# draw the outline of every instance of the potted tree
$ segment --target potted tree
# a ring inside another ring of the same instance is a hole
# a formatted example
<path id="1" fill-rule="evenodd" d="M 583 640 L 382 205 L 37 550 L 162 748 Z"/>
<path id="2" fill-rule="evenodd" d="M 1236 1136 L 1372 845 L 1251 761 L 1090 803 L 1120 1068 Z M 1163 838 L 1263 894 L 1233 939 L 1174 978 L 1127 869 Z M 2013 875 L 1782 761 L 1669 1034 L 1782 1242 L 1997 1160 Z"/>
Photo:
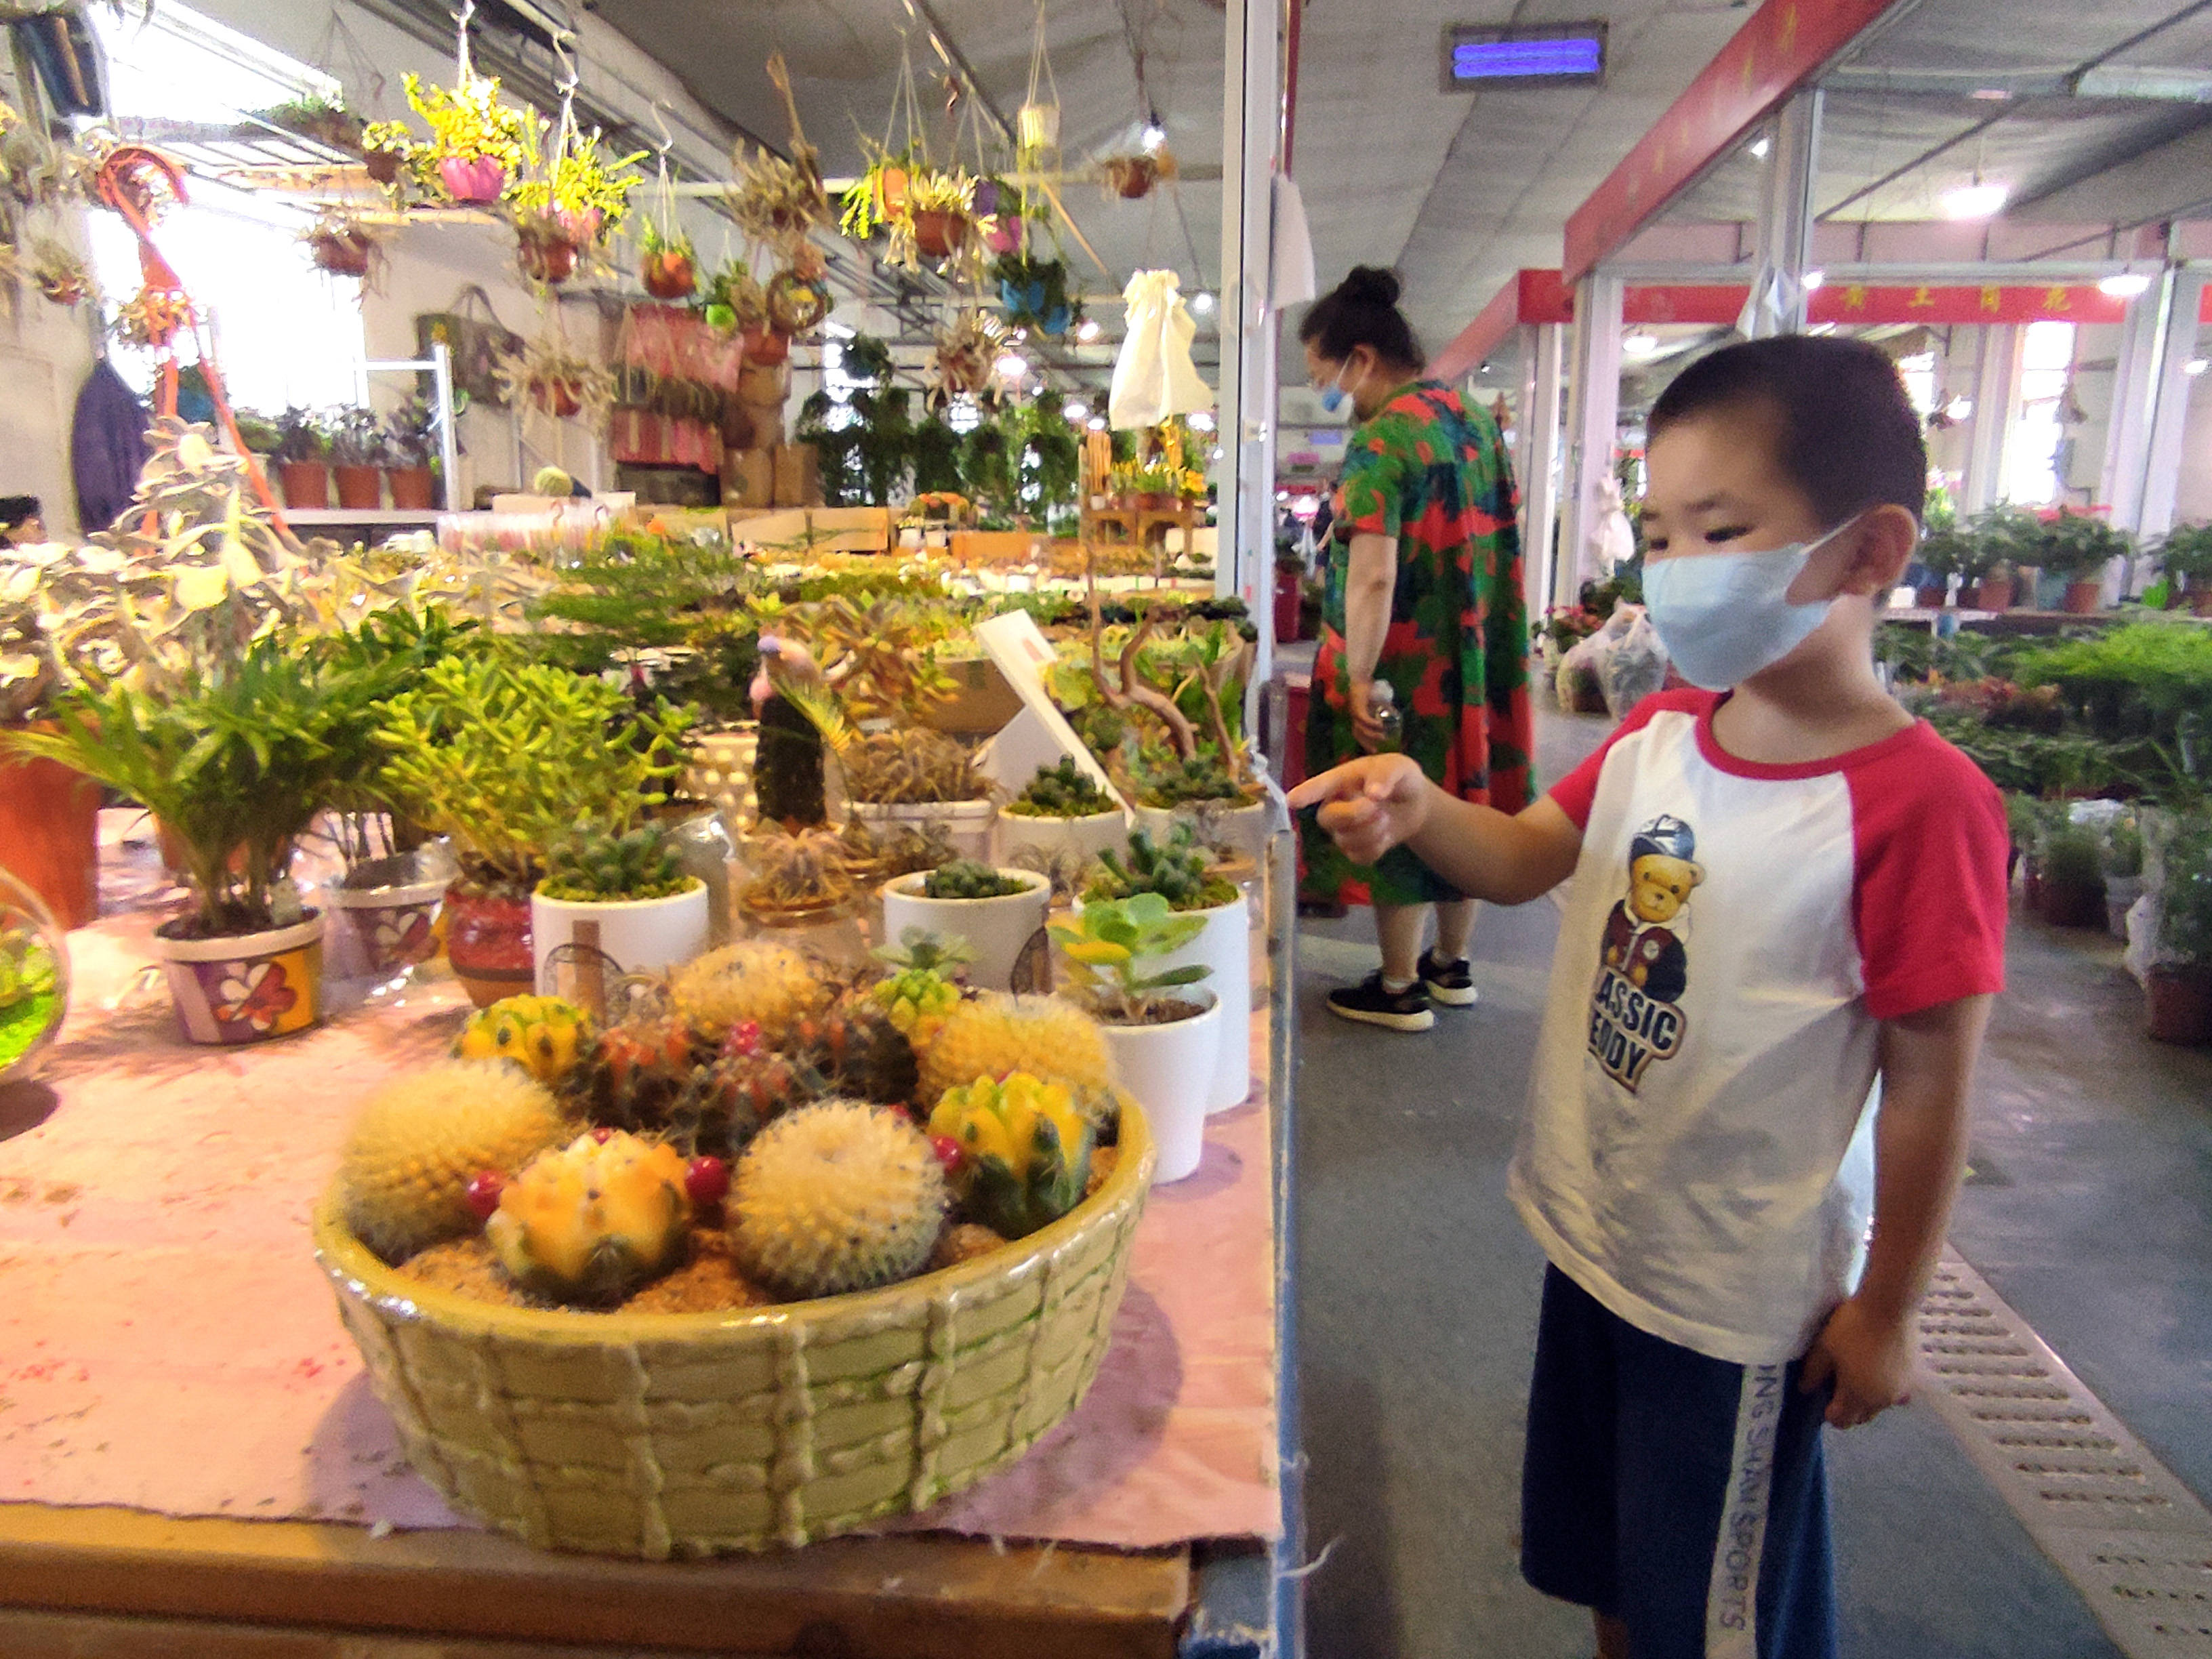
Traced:
<path id="1" fill-rule="evenodd" d="M 381 507 L 381 465 L 386 455 L 384 428 L 373 410 L 354 406 L 339 411 L 328 425 L 329 451 L 339 508 L 352 511 L 376 511 Z"/>
<path id="2" fill-rule="evenodd" d="M 154 948 L 164 964 L 182 1031 L 190 1042 L 226 1045 L 253 1042 L 311 1027 L 320 1017 L 322 915 L 303 906 L 286 872 L 295 842 L 335 793 L 337 760 L 374 716 L 374 684 L 367 677 L 312 660 L 272 637 L 254 642 L 236 660 L 191 676 L 171 696 L 141 694 L 119 683 L 66 697 L 53 732 L 12 734 L 15 750 L 58 760 L 143 805 L 160 820 L 181 859 L 192 901 L 185 912 L 156 928 Z"/>
<path id="3" fill-rule="evenodd" d="M 882 887 L 885 935 L 900 939 L 915 930 L 966 941 L 970 950 L 970 981 L 981 988 L 1029 993 L 1048 991 L 1050 984 L 1043 932 L 1053 892 L 1048 876 L 1020 869 L 996 869 L 972 860 L 955 860 L 932 870 L 895 877 Z"/>
<path id="4" fill-rule="evenodd" d="M 1249 1030 L 1243 1017 L 1249 997 L 1239 998 L 1250 981 L 1250 915 L 1242 890 L 1218 873 L 1207 850 L 1198 843 L 1189 825 L 1178 825 L 1163 844 L 1156 844 L 1142 829 L 1129 836 L 1125 853 L 1104 851 L 1083 900 L 1084 906 L 1151 894 L 1165 901 L 1173 911 L 1200 923 L 1188 940 L 1170 949 L 1163 959 L 1167 966 L 1203 965 L 1225 1010 L 1217 1033 L 1206 1093 L 1208 1112 L 1229 1110 L 1245 1101 L 1250 1090 Z"/>
<path id="5" fill-rule="evenodd" d="M 2177 526 L 2167 532 L 2159 547 L 2161 568 L 2171 584 L 2172 603 L 2177 603 L 2185 592 L 2191 611 L 2199 617 L 2212 617 L 2212 522 Z"/>
<path id="6" fill-rule="evenodd" d="M 2130 537 L 2100 517 L 2061 509 L 2045 523 L 2038 559 L 2040 569 L 2067 580 L 2063 608 L 2072 614 L 2094 614 L 2101 608 L 2102 580 L 2106 567 L 2112 560 L 2130 555 L 2134 549 Z"/>
<path id="7" fill-rule="evenodd" d="M 1194 939 L 1204 924 L 1196 917 L 1177 915 L 1158 894 L 1145 893 L 1129 898 L 1087 903 L 1072 924 L 1050 927 L 1073 994 L 1101 1023 L 1116 1078 L 1143 1109 L 1159 1151 L 1155 1184 L 1175 1182 L 1194 1173 L 1202 1154 L 1208 1088 L 1224 1009 L 1212 993 L 1197 988 L 1210 971 L 1200 964 L 1165 965 L 1164 958 Z"/>
<path id="8" fill-rule="evenodd" d="M 1087 865 L 1103 852 L 1120 844 L 1127 830 L 1125 813 L 1115 799 L 1071 757 L 1064 757 L 1054 766 L 1041 766 L 1020 794 L 1002 808 L 998 820 L 1002 856 L 1012 861 L 1026 850 L 1044 860 L 1072 855 Z"/>
<path id="9" fill-rule="evenodd" d="M 2196 1046 L 2212 1041 L 2212 821 L 2200 810 L 2178 817 L 2160 841 L 2156 887 L 2160 912 L 2153 960 L 2145 979 L 2148 1034 L 2156 1041 Z"/>
<path id="10" fill-rule="evenodd" d="M 520 663 L 501 652 L 488 651 L 441 661 L 424 672 L 420 684 L 387 702 L 376 738 L 387 751 L 385 784 L 398 808 L 428 830 L 450 836 L 462 873 L 447 893 L 448 957 L 457 975 L 479 1007 L 529 988 L 537 977 L 530 907 L 550 848 L 571 831 L 580 806 L 628 802 L 656 805 L 683 763 L 680 739 L 689 718 L 667 708 L 641 713 L 621 688 L 549 665 Z"/>
<path id="11" fill-rule="evenodd" d="M 287 506 L 295 510 L 326 508 L 330 503 L 331 485 L 329 463 L 331 436 L 320 416 L 297 407 L 289 407 L 277 417 L 277 441 L 274 452 L 278 465 L 279 480 Z"/>

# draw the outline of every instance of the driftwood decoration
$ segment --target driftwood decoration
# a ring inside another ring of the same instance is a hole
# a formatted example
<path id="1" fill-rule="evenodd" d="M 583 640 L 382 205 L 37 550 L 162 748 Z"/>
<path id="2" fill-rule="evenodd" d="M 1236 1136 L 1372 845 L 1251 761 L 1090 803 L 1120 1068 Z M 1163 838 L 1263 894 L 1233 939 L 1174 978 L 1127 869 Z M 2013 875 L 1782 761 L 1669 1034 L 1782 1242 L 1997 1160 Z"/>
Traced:
<path id="1" fill-rule="evenodd" d="M 1089 584 L 1091 665 L 1097 691 L 1103 702 L 1119 711 L 1139 706 L 1157 717 L 1167 726 L 1171 743 L 1180 759 L 1187 761 L 1196 756 L 1197 737 L 1193 725 L 1168 696 L 1141 682 L 1137 667 L 1138 655 L 1158 623 L 1158 614 L 1150 611 L 1139 618 L 1119 658 L 1117 676 L 1109 679 L 1103 660 L 1103 620 L 1094 574 Z"/>

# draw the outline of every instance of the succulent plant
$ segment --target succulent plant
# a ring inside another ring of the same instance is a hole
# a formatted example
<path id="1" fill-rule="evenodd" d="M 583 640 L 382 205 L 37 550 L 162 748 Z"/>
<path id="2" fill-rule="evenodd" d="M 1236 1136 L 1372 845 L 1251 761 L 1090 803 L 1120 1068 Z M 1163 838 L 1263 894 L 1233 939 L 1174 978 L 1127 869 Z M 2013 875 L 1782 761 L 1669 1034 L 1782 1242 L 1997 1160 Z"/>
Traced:
<path id="1" fill-rule="evenodd" d="M 1206 748 L 1186 758 L 1164 751 L 1140 750 L 1133 770 L 1141 802 L 1149 807 L 1167 808 L 1204 802 L 1243 801 L 1249 797 L 1217 749 Z"/>
<path id="2" fill-rule="evenodd" d="M 677 1010 L 717 1042 L 749 1022 L 758 1027 L 763 1041 L 771 1046 L 782 1045 L 800 1020 L 827 1010 L 836 994 L 798 951 L 772 940 L 744 940 L 714 950 L 680 967 L 671 979 L 671 994 Z"/>
<path id="3" fill-rule="evenodd" d="M 566 1302 L 601 1307 L 618 1304 L 637 1285 L 676 1264 L 686 1249 L 691 1210 L 684 1160 L 672 1146 L 617 1131 L 597 1130 L 578 1137 L 566 1146 L 543 1152 L 505 1185 L 484 1231 L 503 1267 L 523 1288 Z"/>
<path id="4" fill-rule="evenodd" d="M 1126 899 L 1088 901 L 1072 925 L 1052 924 L 1050 934 L 1068 969 L 1073 989 L 1102 1018 L 1125 1024 L 1144 1024 L 1166 993 L 1197 983 L 1211 975 L 1211 967 L 1199 963 L 1158 969 L 1146 964 L 1192 943 L 1206 925 L 1200 917 L 1176 915 L 1162 896 L 1146 891 Z"/>
<path id="5" fill-rule="evenodd" d="M 1029 890 L 1026 884 L 979 860 L 962 859 L 940 866 L 924 877 L 921 890 L 924 896 L 939 900 L 971 900 L 1002 897 Z"/>
<path id="6" fill-rule="evenodd" d="M 736 1168 L 730 1200 L 732 1245 L 746 1273 L 791 1297 L 807 1298 L 861 1290 L 908 1278 L 925 1266 L 943 1224 L 948 1194 L 942 1167 L 925 1136 L 900 1112 L 854 1101 L 829 1101 L 785 1115 L 756 1138 Z"/>
<path id="7" fill-rule="evenodd" d="M 1048 1080 L 1065 1081 L 1085 1092 L 1107 1090 L 1111 1085 L 1111 1061 L 1099 1023 L 1074 1002 L 1058 997 L 987 994 L 959 1001 L 942 1017 L 935 1031 L 917 1044 L 921 1066 L 921 1098 L 927 1103 L 940 1099 L 946 1090 L 972 1083 L 976 1078 L 1024 1072 Z"/>
<path id="8" fill-rule="evenodd" d="M 872 954 L 895 971 L 870 988 L 868 994 L 917 1048 L 924 1046 L 961 999 L 961 991 L 951 977 L 951 970 L 972 960 L 973 949 L 965 939 L 948 939 L 923 929 L 910 927 L 903 931 L 899 945 L 878 946 Z"/>
<path id="9" fill-rule="evenodd" d="M 753 874 L 743 891 L 743 902 L 756 908 L 780 909 L 811 908 L 842 902 L 852 891 L 848 848 L 836 832 L 820 829 L 792 833 L 768 832 L 747 842 L 744 858 Z"/>
<path id="10" fill-rule="evenodd" d="M 591 1024 L 584 1011 L 561 999 L 549 996 L 520 995 L 503 999 L 475 1013 L 455 1038 L 452 1052 L 456 1059 L 481 1060 L 506 1060 L 519 1065 L 543 1085 L 556 1086 L 576 1066 L 580 1049 L 592 1040 Z"/>
<path id="11" fill-rule="evenodd" d="M 974 800 L 988 796 L 990 787 L 975 768 L 972 756 L 953 738 L 933 730 L 919 728 L 859 735 L 836 749 L 851 800 L 871 805 L 920 804 Z"/>
<path id="12" fill-rule="evenodd" d="M 1118 810 L 1113 799 L 1071 757 L 1063 757 L 1056 765 L 1040 767 L 1022 793 L 1004 810 L 1018 816 L 1068 818 L 1092 816 Z"/>
<path id="13" fill-rule="evenodd" d="M 885 1007 L 867 992 L 849 992 L 823 1014 L 799 1021 L 788 1041 L 811 1073 L 823 1079 L 828 1091 L 888 1105 L 913 1099 L 920 1079 L 915 1042 Z"/>
<path id="14" fill-rule="evenodd" d="M 951 1140 L 959 1150 L 950 1178 L 965 1216 L 1008 1240 L 1025 1237 L 1065 1215 L 1084 1199 L 1089 1176 L 1094 1130 L 1066 1083 L 1046 1083 L 1027 1073 L 1013 1073 L 1000 1081 L 979 1077 L 972 1085 L 947 1091 L 929 1117 L 929 1133 Z"/>
<path id="15" fill-rule="evenodd" d="M 666 897 L 689 890 L 701 884 L 684 871 L 672 831 L 660 823 L 646 823 L 619 835 L 588 825 L 581 826 L 548 849 L 546 876 L 536 890 L 548 898 L 573 902 L 639 901 Z"/>
<path id="16" fill-rule="evenodd" d="M 1187 911 L 1212 908 L 1233 902 L 1237 895 L 1233 883 L 1212 874 L 1210 854 L 1197 843 L 1190 825 L 1178 823 L 1165 845 L 1155 843 L 1148 833 L 1139 829 L 1130 835 L 1126 859 L 1110 848 L 1101 854 L 1097 875 L 1085 895 L 1086 902 L 1125 899 L 1143 893 L 1158 893 L 1174 910 Z"/>

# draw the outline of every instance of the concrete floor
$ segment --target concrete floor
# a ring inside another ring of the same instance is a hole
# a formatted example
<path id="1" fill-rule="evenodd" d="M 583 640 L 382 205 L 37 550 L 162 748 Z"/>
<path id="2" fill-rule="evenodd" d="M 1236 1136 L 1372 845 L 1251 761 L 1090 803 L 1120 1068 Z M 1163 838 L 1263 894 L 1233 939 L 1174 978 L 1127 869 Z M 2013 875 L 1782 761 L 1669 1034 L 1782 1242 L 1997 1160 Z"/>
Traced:
<path id="1" fill-rule="evenodd" d="M 1558 918 L 1553 904 L 1484 913 L 1474 950 L 1483 1003 L 1415 1038 L 1346 1025 L 1322 1006 L 1327 990 L 1364 976 L 1376 960 L 1365 914 L 1307 925 L 1301 936 L 1299 1303 L 1310 1539 L 1335 1551 L 1310 1581 L 1310 1651 L 1319 1659 L 1581 1659 L 1593 1650 L 1586 1616 L 1525 1588 L 1516 1566 L 1522 1424 L 1542 1262 L 1503 1197 Z M 2160 1455 L 2201 1493 L 2212 1489 L 2212 1286 L 2201 1266 L 2212 1254 L 2212 1054 L 2165 1050 L 2140 1036 L 2140 996 L 2103 945 L 2019 921 L 2009 952 L 2013 989 L 2000 1007 L 1981 1084 L 1975 1171 L 1953 1232 L 1960 1249 Z M 1924 1411 L 1904 1410 L 1831 1442 L 1843 1648 L 1846 1659 L 2102 1659 L 2116 1651 L 1941 1425 Z M 1605 722 L 1553 716 L 1539 727 L 1540 775 L 1553 781 L 1604 734 Z"/>

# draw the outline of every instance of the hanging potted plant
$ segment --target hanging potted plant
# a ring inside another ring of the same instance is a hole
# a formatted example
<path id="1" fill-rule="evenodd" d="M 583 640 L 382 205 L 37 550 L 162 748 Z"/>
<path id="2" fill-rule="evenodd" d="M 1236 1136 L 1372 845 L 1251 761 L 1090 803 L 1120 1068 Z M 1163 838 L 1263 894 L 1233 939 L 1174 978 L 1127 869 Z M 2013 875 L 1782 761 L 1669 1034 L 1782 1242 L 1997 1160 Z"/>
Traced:
<path id="1" fill-rule="evenodd" d="M 866 242 L 878 234 L 908 221 L 909 185 L 916 163 L 910 148 L 894 154 L 880 150 L 874 152 L 866 169 L 842 198 L 839 226 L 842 234 L 857 242 Z"/>
<path id="2" fill-rule="evenodd" d="M 2160 567 L 2170 585 L 2170 604 L 2179 604 L 2184 595 L 2195 615 L 2212 617 L 2212 522 L 2177 526 L 2167 532 L 2159 546 Z"/>
<path id="3" fill-rule="evenodd" d="M 477 76 L 465 69 L 457 88 L 426 87 L 412 72 L 403 76 L 410 105 L 431 131 L 423 162 L 447 200 L 458 205 L 486 205 L 500 201 L 512 177 L 520 170 L 534 138 L 534 117 L 501 100 L 498 79 Z M 380 150 L 395 148 L 381 126 L 375 134 Z"/>
<path id="4" fill-rule="evenodd" d="M 1125 813 L 1117 801 L 1071 757 L 1064 757 L 1054 765 L 1041 766 L 1019 794 L 1001 809 L 999 823 L 1002 857 L 1013 863 L 1026 848 L 1047 857 L 1070 853 L 1087 865 L 1102 853 L 1121 844 L 1127 833 Z"/>
<path id="5" fill-rule="evenodd" d="M 294 509 L 321 509 L 329 507 L 331 492 L 330 466 L 331 434 L 321 416 L 296 407 L 289 407 L 277 419 L 277 441 L 274 453 L 286 505 Z"/>
<path id="6" fill-rule="evenodd" d="M 427 400 L 417 395 L 403 403 L 386 421 L 385 430 L 385 475 L 393 510 L 426 512 L 435 507 L 436 476 L 432 466 L 436 450 L 435 429 L 438 416 Z"/>
<path id="7" fill-rule="evenodd" d="M 1002 254 L 992 265 L 1009 328 L 1030 327 L 1053 337 L 1064 333 L 1076 319 L 1076 309 L 1068 294 L 1066 262 L 1058 258 L 1041 258 L 1022 252 Z"/>
<path id="8" fill-rule="evenodd" d="M 665 231 L 652 219 L 646 220 L 641 237 L 641 282 L 649 295 L 665 303 L 690 298 L 697 288 L 696 256 L 691 239 L 670 220 L 672 229 Z"/>
<path id="9" fill-rule="evenodd" d="M 599 247 L 627 215 L 629 195 L 644 181 L 635 167 L 643 151 L 611 161 L 600 155 L 599 131 L 578 134 L 565 112 L 548 151 L 540 147 L 551 124 L 533 120 L 525 148 L 521 173 L 506 190 L 507 209 L 518 233 L 518 260 L 526 276 L 543 284 L 557 285 L 574 273 L 580 257 Z"/>
<path id="10" fill-rule="evenodd" d="M 448 955 L 455 972 L 479 1007 L 530 988 L 538 974 L 532 938 L 532 893 L 545 873 L 546 852 L 572 830 L 579 807 L 616 809 L 620 803 L 655 804 L 682 765 L 679 736 L 686 721 L 671 711 L 641 714 L 621 687 L 495 654 L 442 660 L 424 672 L 419 685 L 388 701 L 377 738 L 386 750 L 385 785 L 399 811 L 429 831 L 450 836 L 462 874 L 447 895 Z"/>
<path id="11" fill-rule="evenodd" d="M 2153 957 L 2145 981 L 2148 1033 L 2154 1040 L 2186 1046 L 2212 1042 L 2212 823 L 2201 810 L 2172 816 L 2157 842 L 2158 871 L 2154 888 L 2159 910 Z"/>
<path id="12" fill-rule="evenodd" d="M 882 886 L 884 933 L 896 939 L 921 932 L 965 941 L 970 952 L 969 982 L 981 988 L 1030 993 L 1049 991 L 1049 967 L 1043 933 L 1053 888 L 1048 875 L 1018 869 L 997 869 L 975 860 L 956 859 L 932 870 L 895 877 Z"/>
<path id="13" fill-rule="evenodd" d="M 1218 1030 L 1206 1097 L 1208 1113 L 1227 1110 L 1243 1103 L 1250 1091 L 1250 1033 L 1239 993 L 1251 982 L 1250 913 L 1242 890 L 1223 875 L 1211 852 L 1199 844 L 1188 825 L 1179 825 L 1158 844 L 1141 829 L 1127 836 L 1124 849 L 1103 851 L 1081 902 L 1127 900 L 1141 894 L 1157 895 L 1178 915 L 1196 919 L 1201 925 L 1193 937 L 1163 957 L 1164 966 L 1202 965 L 1227 1011 Z"/>
<path id="14" fill-rule="evenodd" d="M 2101 593 L 2105 568 L 2113 560 L 2133 553 L 2132 538 L 2100 516 L 2061 509 L 2044 520 L 2038 562 L 2042 570 L 2067 579 L 2063 608 L 2072 614 L 2094 614 L 2101 608 Z"/>
<path id="15" fill-rule="evenodd" d="M 500 357 L 495 363 L 495 374 L 508 403 L 526 401 L 553 418 L 563 420 L 586 415 L 595 424 L 603 421 L 615 398 L 615 377 L 611 370 L 574 355 L 559 337 L 547 335 L 530 343 L 521 353 Z"/>
<path id="16" fill-rule="evenodd" d="M 1198 988 L 1209 974 L 1202 964 L 1165 965 L 1168 956 L 1191 943 L 1204 925 L 1197 918 L 1177 915 L 1159 895 L 1146 892 L 1127 899 L 1087 902 L 1073 924 L 1049 928 L 1072 996 L 1100 1021 L 1117 1079 L 1142 1107 L 1159 1151 L 1155 1184 L 1175 1182 L 1194 1173 L 1202 1156 L 1206 1103 L 1224 1009 L 1212 991 Z"/>
<path id="17" fill-rule="evenodd" d="M 360 279 L 367 278 L 378 250 L 375 242 L 358 220 L 340 211 L 325 210 L 303 235 L 315 268 L 332 275 Z"/>
<path id="18" fill-rule="evenodd" d="M 144 805 L 160 821 L 182 864 L 192 900 L 186 911 L 155 929 L 155 951 L 164 963 L 183 1035 L 191 1042 L 228 1045 L 254 1042 L 308 1028 L 320 1018 L 322 915 L 302 905 L 286 873 L 295 844 L 339 787 L 332 758 L 349 750 L 349 727 L 362 731 L 374 718 L 374 682 L 361 675 L 314 662 L 274 638 L 263 638 L 231 662 L 191 676 L 174 695 L 142 694 L 118 683 L 66 698 L 54 732 L 11 734 L 15 751 L 55 759 Z"/>
<path id="19" fill-rule="evenodd" d="M 329 423 L 331 461 L 339 508 L 350 511 L 376 511 L 381 507 L 381 466 L 386 455 L 384 427 L 372 410 L 356 406 L 338 412 Z"/>

